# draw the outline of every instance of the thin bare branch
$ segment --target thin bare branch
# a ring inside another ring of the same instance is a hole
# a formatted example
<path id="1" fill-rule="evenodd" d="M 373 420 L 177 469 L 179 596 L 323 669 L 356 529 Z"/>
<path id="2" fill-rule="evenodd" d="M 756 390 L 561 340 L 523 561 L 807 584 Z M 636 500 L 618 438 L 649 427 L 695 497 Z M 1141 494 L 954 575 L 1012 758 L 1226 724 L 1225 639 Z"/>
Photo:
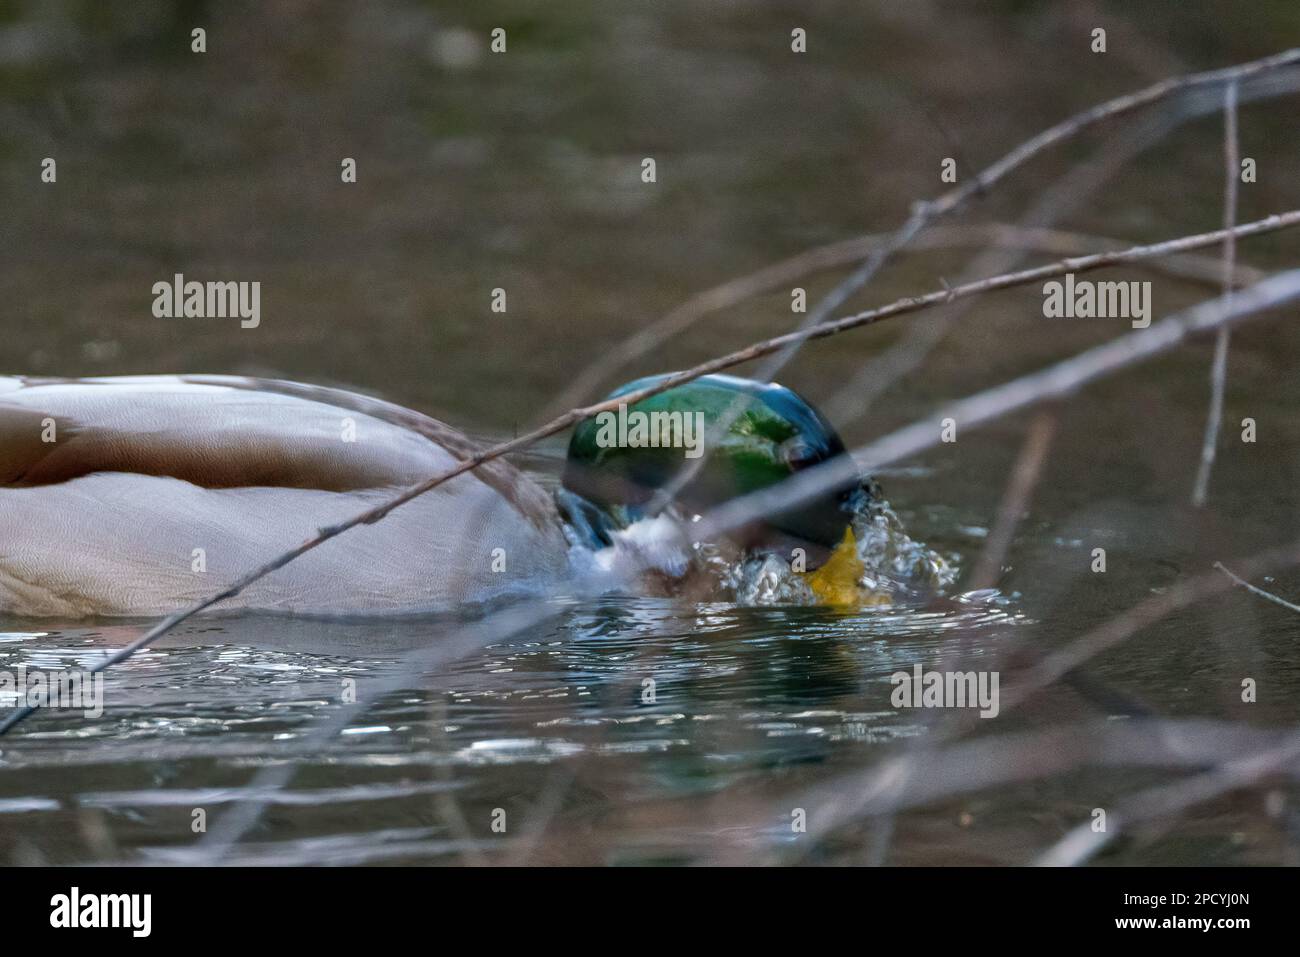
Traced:
<path id="1" fill-rule="evenodd" d="M 1254 585 L 1240 577 L 1227 568 L 1220 562 L 1216 562 L 1214 566 L 1238 585 L 1259 596 L 1289 610 L 1300 613 L 1300 605 L 1297 605 Z"/>
<path id="2" fill-rule="evenodd" d="M 1056 417 L 1048 411 L 1036 416 L 1031 424 L 999 507 L 998 515 L 967 586 L 970 591 L 993 587 L 1000 578 L 1002 564 L 1008 552 L 1017 527 L 1027 507 L 1039 479 L 1056 426 Z"/>
<path id="3" fill-rule="evenodd" d="M 1010 172 L 1050 146 L 1074 136 L 1083 129 L 1189 89 L 1231 82 L 1239 83 L 1257 75 L 1300 62 L 1300 48 L 1294 48 L 1266 58 L 1223 69 L 1169 78 L 1139 91 L 1121 96 L 1071 117 L 1034 137 L 1012 151 L 975 177 L 931 204 L 937 216 L 961 205 L 974 195 L 984 192 Z"/>
<path id="4" fill-rule="evenodd" d="M 1211 400 L 1205 429 L 1200 463 L 1192 496 L 1192 504 L 1199 508 L 1205 505 L 1220 430 L 1226 389 L 1229 330 L 1224 326 L 1217 333 L 1214 357 L 1211 368 Z M 1235 80 L 1228 83 L 1225 90 L 1224 114 L 1225 132 L 1224 142 L 1225 176 L 1223 220 L 1225 229 L 1229 229 L 1236 223 L 1239 179 L 1238 112 L 1238 86 Z M 1235 236 L 1228 235 L 1223 244 L 1222 284 L 1225 296 L 1229 301 L 1233 290 L 1236 253 Z"/>
<path id="5" fill-rule="evenodd" d="M 863 363 L 861 368 L 826 401 L 824 409 L 833 422 L 859 421 L 895 384 L 921 367 L 930 354 L 973 308 L 977 300 L 969 299 L 937 309 L 932 315 L 908 325 L 898 340 Z M 1109 139 L 1098 156 L 1073 167 L 1042 190 L 1020 222 L 1023 227 L 1047 227 L 1074 212 L 1140 154 L 1157 144 L 1189 116 L 1185 108 L 1175 113 L 1163 113 L 1149 118 L 1138 131 Z M 1025 251 L 992 246 L 981 249 L 955 278 L 958 284 L 1023 268 Z"/>

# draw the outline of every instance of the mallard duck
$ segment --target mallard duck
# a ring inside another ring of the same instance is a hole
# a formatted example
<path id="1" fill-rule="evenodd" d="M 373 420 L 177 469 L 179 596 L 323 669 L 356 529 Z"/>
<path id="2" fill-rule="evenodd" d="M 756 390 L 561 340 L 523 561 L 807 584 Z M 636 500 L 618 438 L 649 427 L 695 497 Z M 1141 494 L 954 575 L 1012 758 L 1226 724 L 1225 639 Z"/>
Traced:
<path id="1" fill-rule="evenodd" d="M 74 379 L 0 377 L 0 611 L 29 616 L 153 615 L 184 607 L 316 532 L 446 468 L 475 449 L 462 433 L 420 412 L 351 392 L 293 382 L 228 376 L 187 375 Z M 498 458 L 406 504 L 376 524 L 357 527 L 255 583 L 220 607 L 318 614 L 370 614 L 429 610 L 560 588 L 573 571 L 572 551 L 607 549 L 690 459 L 679 449 L 603 442 L 596 419 L 574 430 L 561 488 L 554 494 Z M 727 409 L 741 413 L 701 460 L 699 471 L 672 496 L 675 507 L 697 511 L 845 451 L 837 435 L 809 405 L 789 390 L 726 376 L 708 376 L 635 405 L 631 411 L 701 413 L 706 431 Z M 782 547 L 800 541 L 825 554 L 843 534 L 855 489 L 842 489 L 807 507 L 760 522 L 745 531 L 745 548 Z M 651 382 L 639 379 L 614 393 L 615 397 Z"/>
<path id="2" fill-rule="evenodd" d="M 662 492 L 671 488 L 671 501 L 687 513 L 700 513 L 731 498 L 777 484 L 796 472 L 847 454 L 843 442 L 829 422 L 808 401 L 784 386 L 714 373 L 638 402 L 629 409 L 587 419 L 575 428 L 568 449 L 562 485 L 584 505 L 598 539 L 608 545 L 610 529 L 625 528 L 662 503 Z M 743 547 L 785 552 L 796 547 L 812 552 L 813 564 L 819 564 L 842 540 L 851 514 L 872 491 L 869 482 L 861 481 L 838 489 L 802 506 L 770 515 L 735 534 Z M 606 398 L 610 401 L 661 382 L 667 375 L 641 378 L 618 388 Z M 639 437 L 624 422 L 640 415 L 647 434 Z M 657 441 L 666 427 L 669 438 L 680 429 L 684 442 Z"/>

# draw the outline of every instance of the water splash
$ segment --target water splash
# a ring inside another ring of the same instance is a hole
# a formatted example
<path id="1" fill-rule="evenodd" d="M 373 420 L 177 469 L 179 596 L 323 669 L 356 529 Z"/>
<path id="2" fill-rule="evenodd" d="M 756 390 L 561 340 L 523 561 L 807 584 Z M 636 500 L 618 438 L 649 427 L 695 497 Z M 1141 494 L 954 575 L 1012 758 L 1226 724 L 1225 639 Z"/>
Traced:
<path id="1" fill-rule="evenodd" d="M 825 604 L 810 581 L 807 571 L 785 556 L 772 553 L 746 553 L 729 543 L 690 543 L 684 532 L 687 517 L 665 513 L 654 519 L 638 522 L 613 535 L 613 546 L 575 557 L 579 576 L 593 591 L 628 590 L 638 594 L 675 596 L 703 601 L 728 601 L 747 606 Z M 956 563 L 908 535 L 899 517 L 882 497 L 861 500 L 850 520 L 858 573 L 855 581 L 841 583 L 857 595 L 848 603 L 859 607 L 911 605 L 945 594 L 959 576 Z"/>
<path id="2" fill-rule="evenodd" d="M 858 506 L 851 520 L 853 544 L 861 573 L 855 582 L 859 606 L 889 606 L 921 602 L 944 593 L 957 579 L 958 569 L 955 563 L 907 534 L 902 522 L 886 501 L 878 498 Z M 736 562 L 719 561 L 720 583 L 737 602 L 744 604 L 818 604 L 821 600 L 814 591 L 807 576 L 776 555 L 747 556 Z"/>

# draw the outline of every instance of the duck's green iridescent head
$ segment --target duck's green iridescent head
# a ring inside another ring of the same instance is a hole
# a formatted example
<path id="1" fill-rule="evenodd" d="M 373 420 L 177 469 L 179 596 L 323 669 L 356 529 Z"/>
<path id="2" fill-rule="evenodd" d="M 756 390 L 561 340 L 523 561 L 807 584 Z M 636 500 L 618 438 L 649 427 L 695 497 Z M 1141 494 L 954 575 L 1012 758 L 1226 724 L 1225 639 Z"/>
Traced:
<path id="1" fill-rule="evenodd" d="M 582 500 L 567 510 L 600 539 L 607 539 L 608 527 L 622 527 L 643 516 L 659 490 L 674 488 L 673 500 L 687 511 L 699 514 L 738 496 L 775 485 L 797 472 L 846 453 L 844 444 L 831 425 L 810 404 L 788 388 L 725 375 L 708 375 L 616 411 L 587 419 L 575 429 L 570 442 L 563 482 L 565 489 Z M 742 534 L 744 545 L 777 547 L 812 545 L 832 549 L 842 540 L 853 511 L 868 493 L 859 481 L 799 507 L 768 516 Z M 610 393 L 611 400 L 657 383 L 667 376 L 653 376 L 631 382 Z M 720 435 L 719 426 L 729 414 L 736 417 Z M 696 471 L 678 488 L 684 469 Z"/>

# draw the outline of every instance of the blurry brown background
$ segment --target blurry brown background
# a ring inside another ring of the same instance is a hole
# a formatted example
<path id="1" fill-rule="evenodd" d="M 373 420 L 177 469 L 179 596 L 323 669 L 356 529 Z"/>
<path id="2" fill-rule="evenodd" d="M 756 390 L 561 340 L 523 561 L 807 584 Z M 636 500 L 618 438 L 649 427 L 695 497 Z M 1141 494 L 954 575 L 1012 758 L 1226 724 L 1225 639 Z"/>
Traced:
<path id="1" fill-rule="evenodd" d="M 24 2 L 0 2 L 0 181 L 3 185 L 0 371 L 47 374 L 246 371 L 339 382 L 378 391 L 469 427 L 504 430 L 533 421 L 538 405 L 611 345 L 698 291 L 811 246 L 898 225 L 912 199 L 940 193 L 939 160 L 954 154 L 964 176 L 1070 112 L 1173 73 L 1221 66 L 1280 50 L 1300 36 L 1300 11 L 1293 2 L 1231 3 L 822 2 L 321 3 Z M 1149 151 L 1064 225 L 1141 242 L 1216 227 L 1221 216 L 1220 120 L 1211 114 Z M 932 386 L 908 382 L 880 416 L 906 417 L 913 389 L 950 396 L 1117 330 L 1112 324 L 1046 325 L 1033 289 L 990 299 L 927 368 Z M 1296 205 L 1295 98 L 1243 107 L 1242 152 L 1260 160 L 1259 183 L 1242 189 L 1241 219 Z M 262 328 L 242 332 L 234 321 L 154 319 L 150 286 L 178 271 L 193 279 L 261 280 Z M 713 318 L 627 374 L 675 368 L 791 325 L 785 292 Z M 1016 220 L 1043 186 L 1126 128 L 1117 123 L 1037 160 L 965 217 Z M 782 378 L 819 399 L 897 332 L 884 328 L 813 346 Z M 864 305 L 931 288 L 971 252 L 903 258 L 859 299 Z M 1296 358 L 1294 337 L 1267 329 L 1268 355 L 1236 352 L 1237 367 L 1261 375 Z M 1243 244 L 1242 260 L 1266 263 L 1297 247 L 1286 234 Z M 1203 290 L 1158 283 L 1155 306 L 1163 314 Z M 508 53 L 490 54 L 487 33 L 498 25 L 508 30 Z M 58 159 L 58 185 L 38 182 L 44 156 Z M 640 183 L 641 157 L 657 158 L 658 184 Z M 1089 52 L 1092 27 L 1107 28 L 1109 53 Z M 343 156 L 357 158 L 359 183 L 339 182 Z M 208 53 L 189 52 L 191 27 L 206 27 Z M 508 314 L 489 311 L 491 288 L 508 290 Z M 792 27 L 808 30 L 808 53 L 790 52 Z M 814 296 L 834 278 L 823 274 L 808 284 Z"/>

